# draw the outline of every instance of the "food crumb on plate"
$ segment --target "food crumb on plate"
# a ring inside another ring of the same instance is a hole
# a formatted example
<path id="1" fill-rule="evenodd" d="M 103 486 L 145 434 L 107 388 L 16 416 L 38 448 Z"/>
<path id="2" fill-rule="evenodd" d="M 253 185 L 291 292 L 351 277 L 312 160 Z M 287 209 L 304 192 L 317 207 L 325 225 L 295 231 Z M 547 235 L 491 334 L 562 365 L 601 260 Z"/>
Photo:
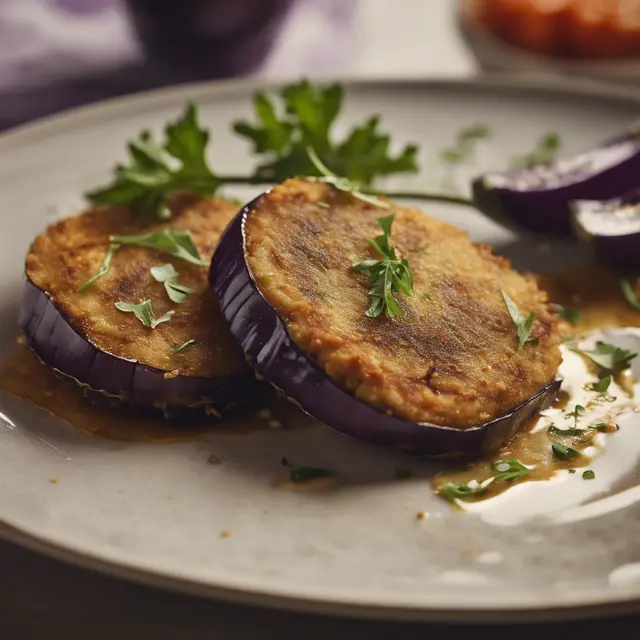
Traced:
<path id="1" fill-rule="evenodd" d="M 52 484 L 59 484 L 59 479 L 57 478 L 50 478 L 49 481 Z"/>
<path id="2" fill-rule="evenodd" d="M 230 538 L 231 536 L 231 532 L 227 530 L 222 530 L 220 534 L 220 537 L 223 538 Z"/>

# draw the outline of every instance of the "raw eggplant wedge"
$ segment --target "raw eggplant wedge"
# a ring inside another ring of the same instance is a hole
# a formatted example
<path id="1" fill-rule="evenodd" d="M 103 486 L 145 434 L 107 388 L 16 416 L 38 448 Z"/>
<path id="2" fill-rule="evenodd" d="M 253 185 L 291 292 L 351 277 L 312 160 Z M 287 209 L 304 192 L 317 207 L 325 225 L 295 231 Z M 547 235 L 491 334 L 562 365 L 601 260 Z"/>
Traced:
<path id="1" fill-rule="evenodd" d="M 640 173 L 640 126 L 626 135 L 607 142 L 598 147 L 574 156 L 550 164 L 503 172 L 493 172 L 482 175 L 474 180 L 472 186 L 474 201 L 481 211 L 501 223 L 520 229 L 524 228 L 541 233 L 563 236 L 569 235 L 572 231 L 570 202 L 576 200 L 602 200 L 616 197 L 637 187 Z"/>
<path id="2" fill-rule="evenodd" d="M 135 235 L 163 229 L 187 229 L 206 266 L 223 229 L 238 209 L 226 201 L 183 196 L 173 203 L 173 217 L 164 223 L 136 218 L 127 208 L 95 209 L 57 222 L 35 239 L 26 261 L 26 280 L 22 298 L 19 323 L 28 345 L 42 361 L 64 378 L 75 381 L 89 398 L 136 409 L 159 409 L 167 415 L 181 414 L 186 409 L 203 408 L 208 414 L 216 416 L 246 400 L 256 386 L 255 378 L 229 332 L 218 305 L 207 284 L 208 267 L 189 263 L 152 248 L 123 245 L 113 257 L 108 273 L 84 290 L 77 288 L 96 273 L 106 253 L 112 234 Z M 175 267 L 179 283 L 191 291 L 180 305 L 170 300 L 164 284 L 153 277 L 149 269 L 169 263 Z M 170 320 L 153 328 L 146 326 L 132 313 L 124 313 L 114 306 L 119 301 L 136 304 L 150 299 L 156 318 L 168 311 L 173 312 Z"/>
<path id="3" fill-rule="evenodd" d="M 431 456 L 466 457 L 497 449 L 554 400 L 560 384 L 555 375 L 561 359 L 556 320 L 547 308 L 546 296 L 533 281 L 511 271 L 507 261 L 492 254 L 487 247 L 474 245 L 462 231 L 413 209 L 391 205 L 396 215 L 391 237 L 400 254 L 408 258 L 414 277 L 414 295 L 400 299 L 405 314 L 403 318 L 366 317 L 369 287 L 366 276 L 353 270 L 353 261 L 371 255 L 367 239 L 379 234 L 375 218 L 389 213 L 321 183 L 291 179 L 250 202 L 228 226 L 213 257 L 209 282 L 223 313 L 255 372 L 307 413 L 337 431 L 365 441 Z M 537 341 L 518 351 L 515 330 L 499 288 L 508 289 L 525 311 L 535 308 L 538 315 L 530 336 Z M 405 394 L 395 403 L 392 396 L 403 390 Z M 399 384 L 393 389 L 389 381 L 395 377 Z"/>
<path id="4" fill-rule="evenodd" d="M 592 247 L 598 260 L 619 267 L 636 271 L 640 269 L 640 189 L 636 189 L 621 197 L 608 200 L 579 200 L 572 203 L 573 221 L 578 238 Z M 636 182 L 640 183 L 640 175 Z"/>

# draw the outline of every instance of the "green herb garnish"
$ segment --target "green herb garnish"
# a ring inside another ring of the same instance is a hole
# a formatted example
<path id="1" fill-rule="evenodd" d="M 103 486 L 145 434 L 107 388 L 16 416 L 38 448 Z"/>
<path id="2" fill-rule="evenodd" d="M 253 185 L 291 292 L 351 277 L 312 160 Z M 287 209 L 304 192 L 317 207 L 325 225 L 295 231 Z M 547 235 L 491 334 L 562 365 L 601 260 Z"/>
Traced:
<path id="1" fill-rule="evenodd" d="M 570 468 L 569 470 L 568 468 L 568 473 L 570 474 L 574 474 L 576 473 L 576 469 L 574 468 Z"/>
<path id="2" fill-rule="evenodd" d="M 391 206 L 374 195 L 365 194 L 361 190 L 361 185 L 347 178 L 338 176 L 331 172 L 322 162 L 315 151 L 312 147 L 308 147 L 307 152 L 311 161 L 321 175 L 318 179 L 325 183 L 333 185 L 336 189 L 349 194 L 353 197 L 377 207 L 386 209 Z"/>
<path id="3" fill-rule="evenodd" d="M 194 339 L 190 339 L 181 345 L 177 346 L 172 349 L 171 354 L 174 355 L 181 352 L 191 346 L 193 346 L 197 343 Z"/>
<path id="4" fill-rule="evenodd" d="M 491 134 L 490 128 L 485 124 L 475 124 L 462 129 L 457 133 L 453 144 L 441 150 L 439 154 L 441 161 L 449 165 L 459 165 L 469 161 L 473 156 L 476 150 L 477 144 L 482 140 L 489 138 Z"/>
<path id="5" fill-rule="evenodd" d="M 530 338 L 531 329 L 536 316 L 535 312 L 531 311 L 526 319 L 522 315 L 514 300 L 502 289 L 502 295 L 508 310 L 510 316 L 517 329 L 518 339 L 518 351 L 528 344 L 535 343 L 538 338 Z"/>
<path id="6" fill-rule="evenodd" d="M 491 464 L 492 471 L 496 473 L 493 482 L 499 482 L 512 481 L 523 477 L 531 471 L 517 459 L 503 459 L 495 461 Z"/>
<path id="7" fill-rule="evenodd" d="M 108 272 L 113 257 L 120 247 L 120 244 L 115 243 L 111 243 L 108 248 L 105 257 L 96 274 L 80 286 L 76 291 L 80 292 L 84 291 L 101 278 Z"/>
<path id="8" fill-rule="evenodd" d="M 596 476 L 594 471 L 592 470 L 585 470 L 582 474 L 582 478 L 586 480 L 596 479 L 595 478 Z"/>
<path id="9" fill-rule="evenodd" d="M 591 385 L 591 389 L 601 394 L 603 394 L 607 392 L 612 382 L 612 378 L 611 373 L 601 378 L 598 382 Z"/>
<path id="10" fill-rule="evenodd" d="M 155 329 L 160 324 L 169 321 L 175 312 L 170 310 L 158 318 L 155 318 L 153 312 L 151 300 L 146 300 L 139 304 L 133 304 L 121 302 L 116 302 L 115 307 L 122 312 L 133 313 L 138 320 L 145 326 Z"/>
<path id="11" fill-rule="evenodd" d="M 176 122 L 166 127 L 164 142 L 160 145 L 155 142 L 150 132 L 144 132 L 128 145 L 129 160 L 127 165 L 117 167 L 114 172 L 115 178 L 110 186 L 85 194 L 91 203 L 102 205 L 131 205 L 136 215 L 164 219 L 170 217 L 168 198 L 174 191 L 185 190 L 205 195 L 213 195 L 223 182 L 211 172 L 206 159 L 205 151 L 209 138 L 208 132 L 199 126 L 195 104 L 189 104 L 184 115 Z"/>
<path id="12" fill-rule="evenodd" d="M 131 245 L 151 248 L 199 266 L 206 266 L 206 262 L 201 257 L 188 231 L 180 229 L 166 229 L 139 235 L 117 235 L 111 236 L 111 241 L 104 259 L 96 275 L 80 286 L 77 291 L 83 291 L 107 273 L 114 255 L 123 245 Z"/>
<path id="13" fill-rule="evenodd" d="M 580 416 L 585 412 L 585 407 L 581 405 L 577 404 L 572 412 L 567 412 L 564 417 L 572 417 L 574 420 L 574 427 L 577 428 L 578 421 Z"/>
<path id="14" fill-rule="evenodd" d="M 620 287 L 625 300 L 629 306 L 636 311 L 640 311 L 640 301 L 636 295 L 634 290 L 629 280 L 625 278 L 620 280 Z"/>
<path id="15" fill-rule="evenodd" d="M 413 275 L 406 259 L 398 259 L 390 242 L 391 228 L 396 214 L 392 214 L 384 218 L 378 218 L 378 223 L 383 232 L 381 235 L 369 240 L 369 244 L 381 255 L 383 259 L 366 259 L 354 264 L 353 267 L 357 272 L 369 272 L 368 284 L 372 287 L 369 292 L 370 305 L 366 312 L 367 317 L 377 317 L 384 313 L 389 318 L 404 317 L 404 311 L 393 295 L 395 291 L 410 296 L 413 294 Z"/>
<path id="16" fill-rule="evenodd" d="M 175 268 L 170 262 L 158 267 L 152 267 L 150 271 L 155 280 L 164 284 L 168 296 L 173 302 L 181 304 L 192 291 L 189 287 L 177 283 L 178 273 Z"/>
<path id="17" fill-rule="evenodd" d="M 409 479 L 413 477 L 413 473 L 410 469 L 400 468 L 396 468 L 394 474 L 395 478 L 399 480 L 405 480 Z"/>
<path id="18" fill-rule="evenodd" d="M 631 366 L 631 361 L 636 358 L 638 354 L 633 352 L 602 341 L 597 341 L 594 350 L 583 350 L 575 348 L 571 350 L 588 358 L 603 370 L 614 374 L 623 371 Z"/>
<path id="19" fill-rule="evenodd" d="M 289 477 L 290 481 L 297 484 L 305 483 L 318 478 L 331 477 L 331 473 L 325 469 L 309 467 L 296 467 L 298 468 L 291 469 Z"/>
<path id="20" fill-rule="evenodd" d="M 551 446 L 554 457 L 558 459 L 566 461 L 572 459 L 581 455 L 579 451 L 575 449 L 561 444 L 557 442 L 551 442 Z"/>
<path id="21" fill-rule="evenodd" d="M 575 307 L 566 307 L 562 305 L 557 304 L 552 307 L 558 315 L 563 318 L 569 322 L 573 325 L 577 325 L 580 321 L 582 313 L 579 308 Z"/>
<path id="22" fill-rule="evenodd" d="M 473 488 L 466 484 L 457 484 L 449 482 L 438 489 L 437 493 L 444 498 L 450 501 L 455 501 L 456 499 L 465 500 L 480 496 L 486 492 L 486 488 L 481 486 Z"/>
<path id="23" fill-rule="evenodd" d="M 513 168 L 530 168 L 539 165 L 546 165 L 550 164 L 556 159 L 561 147 L 561 143 L 560 136 L 554 132 L 550 132 L 540 137 L 532 151 L 528 153 L 513 159 L 512 164 Z"/>
<path id="24" fill-rule="evenodd" d="M 418 146 L 406 145 L 397 156 L 390 155 L 390 136 L 378 131 L 379 117 L 375 116 L 353 129 L 341 140 L 336 142 L 332 133 L 333 126 L 342 107 L 344 96 L 344 86 L 336 84 L 323 88 L 311 84 L 306 80 L 286 87 L 276 96 L 258 92 L 253 100 L 257 123 L 253 124 L 243 121 L 234 123 L 234 131 L 254 144 L 254 153 L 262 157 L 263 161 L 257 168 L 254 177 L 270 183 L 279 182 L 296 175 L 319 176 L 325 175 L 310 159 L 307 153 L 309 147 L 313 148 L 324 166 L 328 166 L 333 173 L 365 185 L 370 185 L 375 178 L 402 172 L 416 173 L 418 169 L 416 162 Z"/>
<path id="25" fill-rule="evenodd" d="M 589 434 L 591 428 L 584 429 L 578 428 L 560 429 L 552 425 L 547 430 L 548 434 L 557 436 L 562 437 L 569 437 L 584 436 Z"/>

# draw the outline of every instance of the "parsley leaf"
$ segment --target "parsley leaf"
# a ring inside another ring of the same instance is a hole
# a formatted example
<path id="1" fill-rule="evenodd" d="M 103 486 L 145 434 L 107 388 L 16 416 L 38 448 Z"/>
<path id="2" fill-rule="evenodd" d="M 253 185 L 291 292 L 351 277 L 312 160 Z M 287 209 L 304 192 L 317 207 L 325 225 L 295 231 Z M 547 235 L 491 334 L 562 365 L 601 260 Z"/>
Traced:
<path id="1" fill-rule="evenodd" d="M 581 405 L 576 404 L 573 411 L 565 414 L 565 417 L 574 417 L 574 427 L 577 428 L 579 417 L 581 415 L 585 412 L 585 407 Z"/>
<path id="2" fill-rule="evenodd" d="M 181 345 L 177 346 L 172 349 L 171 354 L 174 355 L 181 352 L 187 348 L 196 344 L 196 342 L 194 339 L 190 339 Z"/>
<path id="3" fill-rule="evenodd" d="M 587 429 L 577 428 L 560 429 L 552 425 L 547 429 L 547 433 L 553 435 L 560 437 L 567 437 L 584 436 L 589 434 L 591 430 L 591 426 Z"/>
<path id="4" fill-rule="evenodd" d="M 441 161 L 449 165 L 459 165 L 469 161 L 474 155 L 477 145 L 481 140 L 489 138 L 491 134 L 490 128 L 485 124 L 476 124 L 463 128 L 458 132 L 452 145 L 442 149 L 439 154 Z"/>
<path id="5" fill-rule="evenodd" d="M 369 292 L 370 305 L 365 314 L 369 317 L 378 317 L 384 312 L 387 318 L 404 317 L 404 311 L 394 296 L 394 291 L 409 296 L 413 295 L 413 275 L 406 259 L 398 259 L 394 250 L 390 243 L 391 228 L 396 214 L 392 214 L 384 218 L 378 218 L 378 223 L 383 232 L 381 235 L 369 240 L 369 244 L 381 255 L 383 259 L 366 259 L 354 264 L 353 268 L 359 272 L 369 272 L 368 284 L 372 287 Z"/>
<path id="6" fill-rule="evenodd" d="M 114 243 L 112 242 L 108 248 L 105 257 L 96 274 L 76 289 L 78 292 L 82 292 L 88 288 L 107 273 L 114 255 L 120 249 L 120 244 Z"/>
<path id="7" fill-rule="evenodd" d="M 380 208 L 389 208 L 390 205 L 373 195 L 369 195 L 362 192 L 359 184 L 346 178 L 337 176 L 330 171 L 322 162 L 315 151 L 312 147 L 308 147 L 307 152 L 310 159 L 322 176 L 318 179 L 324 182 L 333 185 L 336 189 L 349 194 L 358 199 Z"/>
<path id="8" fill-rule="evenodd" d="M 514 158 L 512 162 L 512 166 L 519 169 L 530 168 L 539 165 L 548 165 L 555 161 L 561 147 L 561 140 L 559 134 L 554 132 L 550 132 L 540 137 L 532 151 L 521 156 Z"/>
<path id="9" fill-rule="evenodd" d="M 183 116 L 174 123 L 166 127 L 164 144 L 158 145 L 150 132 L 142 132 L 139 137 L 128 144 L 129 158 L 128 164 L 119 166 L 114 171 L 115 177 L 111 185 L 85 194 L 92 204 L 105 205 L 115 205 L 130 204 L 137 216 L 164 219 L 169 218 L 168 197 L 178 190 L 186 190 L 205 195 L 213 195 L 223 182 L 211 172 L 206 160 L 205 151 L 210 134 L 199 126 L 195 104 L 189 104 Z"/>
<path id="10" fill-rule="evenodd" d="M 323 176 L 310 160 L 306 151 L 309 146 L 315 150 L 322 162 L 338 175 L 369 186 L 376 177 L 403 172 L 417 172 L 416 158 L 417 146 L 408 145 L 397 155 L 390 154 L 390 136 L 379 131 L 379 116 L 373 116 L 363 124 L 356 127 L 341 141 L 335 141 L 331 130 L 341 110 L 344 97 L 344 89 L 339 83 L 324 88 L 310 84 L 307 79 L 287 86 L 276 96 L 261 92 L 254 96 L 255 124 L 240 120 L 234 124 L 234 132 L 248 139 L 253 145 L 255 153 L 263 157 L 265 161 L 255 169 L 255 177 L 268 182 L 278 182 L 295 175 Z"/>
<path id="11" fill-rule="evenodd" d="M 491 467 L 492 471 L 496 473 L 493 482 L 499 482 L 512 481 L 523 477 L 531 471 L 517 459 L 502 459 L 492 462 Z"/>
<path id="12" fill-rule="evenodd" d="M 637 296 L 629 280 L 625 278 L 620 281 L 620 287 L 625 300 L 630 307 L 635 310 L 640 312 L 640 301 Z"/>
<path id="13" fill-rule="evenodd" d="M 612 381 L 612 377 L 610 374 L 597 381 L 599 382 L 591 384 L 591 389 L 601 394 L 603 394 L 607 392 L 609 388 Z"/>
<path id="14" fill-rule="evenodd" d="M 437 493 L 444 498 L 450 501 L 455 501 L 456 499 L 465 500 L 483 495 L 486 492 L 486 488 L 481 486 L 471 487 L 467 484 L 457 484 L 449 482 L 438 489 Z"/>
<path id="15" fill-rule="evenodd" d="M 510 316 L 517 329 L 518 339 L 518 351 L 528 344 L 535 343 L 538 338 L 530 338 L 531 329 L 536 316 L 535 312 L 532 310 L 526 320 L 525 320 L 515 302 L 503 289 L 502 294 Z"/>
<path id="16" fill-rule="evenodd" d="M 562 305 L 556 304 L 553 307 L 554 311 L 561 317 L 569 322 L 573 325 L 579 324 L 581 317 L 582 313 L 579 308 L 575 307 L 566 307 Z"/>
<path id="17" fill-rule="evenodd" d="M 138 320 L 145 326 L 155 329 L 160 324 L 169 321 L 175 312 L 173 311 L 169 311 L 156 319 L 153 313 L 152 304 L 150 300 L 146 300 L 139 304 L 132 304 L 119 301 L 115 303 L 115 307 L 122 312 L 133 313 Z"/>
<path id="18" fill-rule="evenodd" d="M 592 470 L 585 470 L 582 474 L 582 478 L 586 480 L 596 479 L 595 478 L 596 476 L 594 471 Z"/>
<path id="19" fill-rule="evenodd" d="M 551 442 L 551 446 L 554 457 L 558 459 L 566 461 L 572 459 L 581 455 L 579 451 L 575 449 L 561 444 L 557 442 Z"/>
<path id="20" fill-rule="evenodd" d="M 123 245 L 131 245 L 152 248 L 199 266 L 206 266 L 206 262 L 201 257 L 188 231 L 180 229 L 165 229 L 158 231 L 154 231 L 146 234 L 125 236 L 121 235 L 112 236 L 105 258 L 98 271 L 94 276 L 80 286 L 76 291 L 83 291 L 107 273 L 114 255 Z"/>
<path id="21" fill-rule="evenodd" d="M 602 341 L 597 341 L 594 350 L 583 350 L 576 348 L 572 348 L 573 351 L 588 358 L 603 370 L 614 374 L 623 371 L 631 366 L 631 361 L 636 358 L 638 354 L 633 352 Z"/>
<path id="22" fill-rule="evenodd" d="M 192 293 L 192 289 L 177 282 L 178 274 L 175 268 L 170 262 L 159 267 L 152 267 L 150 271 L 155 280 L 164 284 L 168 297 L 174 302 L 179 304 L 183 302 L 188 295 Z"/>

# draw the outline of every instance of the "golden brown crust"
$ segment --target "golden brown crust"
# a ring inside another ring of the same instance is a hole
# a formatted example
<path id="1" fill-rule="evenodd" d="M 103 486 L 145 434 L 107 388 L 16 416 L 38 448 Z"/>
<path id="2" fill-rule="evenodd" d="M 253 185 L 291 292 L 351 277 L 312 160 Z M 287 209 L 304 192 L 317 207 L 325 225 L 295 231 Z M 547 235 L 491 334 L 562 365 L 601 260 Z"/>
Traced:
<path id="1" fill-rule="evenodd" d="M 245 225 L 247 260 L 260 292 L 284 320 L 294 342 L 317 361 L 332 378 L 364 402 L 408 420 L 466 428 L 502 416 L 553 380 L 561 360 L 556 319 L 547 307 L 547 299 L 534 280 L 512 271 L 508 260 L 492 254 L 489 247 L 472 243 L 465 233 L 416 209 L 395 205 L 388 211 L 373 207 L 324 184 L 291 179 L 261 198 Z M 398 253 L 409 261 L 416 282 L 413 297 L 397 296 L 407 314 L 402 319 L 368 318 L 364 315 L 368 305 L 366 275 L 354 271 L 351 264 L 365 257 L 375 257 L 366 240 L 380 234 L 375 218 L 395 212 L 392 239 Z M 537 315 L 531 335 L 539 340 L 518 352 L 516 329 L 506 309 L 501 288 L 511 296 L 525 315 L 534 310 Z"/>
<path id="2" fill-rule="evenodd" d="M 132 235 L 168 228 L 188 229 L 202 257 L 209 262 L 222 232 L 237 210 L 237 205 L 218 199 L 198 198 L 184 195 L 174 200 L 172 219 L 164 223 L 135 218 L 129 209 L 123 207 L 99 208 L 57 222 L 35 239 L 26 261 L 27 276 L 48 295 L 76 329 L 100 349 L 110 354 L 181 375 L 204 376 L 224 376 L 247 371 L 247 366 L 241 350 L 232 337 L 207 282 L 208 268 L 196 266 L 152 249 L 124 245 L 113 258 L 109 272 L 84 292 L 78 292 L 77 288 L 96 273 L 105 255 L 111 234 Z M 171 262 L 179 273 L 179 282 L 194 290 L 181 305 L 169 301 L 163 284 L 151 277 L 150 268 Z M 170 310 L 176 311 L 171 320 L 152 329 L 144 326 L 132 313 L 125 313 L 115 309 L 114 302 L 139 303 L 150 298 L 156 318 Z M 172 349 L 193 338 L 195 345 L 172 356 Z"/>

